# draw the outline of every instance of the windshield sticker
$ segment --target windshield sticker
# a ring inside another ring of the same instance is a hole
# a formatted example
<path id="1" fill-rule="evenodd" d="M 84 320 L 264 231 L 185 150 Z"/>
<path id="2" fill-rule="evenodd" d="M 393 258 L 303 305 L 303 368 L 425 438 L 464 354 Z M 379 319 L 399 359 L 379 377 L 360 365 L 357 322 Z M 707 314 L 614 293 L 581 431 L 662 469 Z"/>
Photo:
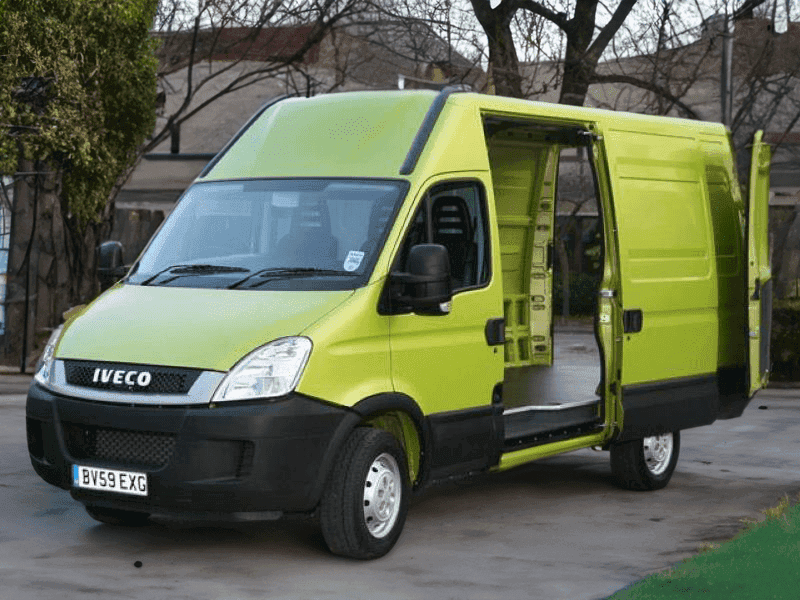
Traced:
<path id="1" fill-rule="evenodd" d="M 348 252 L 348 253 L 343 266 L 344 270 L 350 272 L 354 271 L 359 268 L 362 262 L 365 255 L 364 251 L 358 251 L 352 250 Z"/>
<path id="2" fill-rule="evenodd" d="M 272 205 L 279 208 L 295 208 L 299 206 L 299 193 L 295 192 L 274 192 L 272 196 Z"/>
<path id="3" fill-rule="evenodd" d="M 252 211 L 251 203 L 244 200 L 221 197 L 212 199 L 203 199 L 198 203 L 197 216 L 230 217 L 249 217 Z"/>

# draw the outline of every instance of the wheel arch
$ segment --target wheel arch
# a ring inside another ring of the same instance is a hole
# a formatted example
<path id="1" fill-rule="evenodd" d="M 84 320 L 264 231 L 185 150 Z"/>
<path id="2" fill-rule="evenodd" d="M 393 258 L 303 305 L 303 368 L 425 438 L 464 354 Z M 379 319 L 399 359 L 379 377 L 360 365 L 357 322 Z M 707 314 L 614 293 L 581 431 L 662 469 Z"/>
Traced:
<path id="1" fill-rule="evenodd" d="M 352 408 L 362 419 L 355 426 L 367 426 L 386 431 L 396 438 L 406 454 L 409 479 L 415 490 L 420 488 L 424 482 L 429 469 L 427 458 L 429 456 L 430 436 L 422 410 L 412 398 L 404 394 L 394 392 L 379 394 L 365 398 Z"/>
<path id="2" fill-rule="evenodd" d="M 430 432 L 421 409 L 413 399 L 404 394 L 393 392 L 386 392 L 364 398 L 348 410 L 348 414 L 339 425 L 330 442 L 320 469 L 320 474 L 312 496 L 319 502 L 325 485 L 350 434 L 356 427 L 370 427 L 386 431 L 395 437 L 406 454 L 409 479 L 415 492 L 425 484 L 430 468 L 429 461 L 431 442 Z"/>

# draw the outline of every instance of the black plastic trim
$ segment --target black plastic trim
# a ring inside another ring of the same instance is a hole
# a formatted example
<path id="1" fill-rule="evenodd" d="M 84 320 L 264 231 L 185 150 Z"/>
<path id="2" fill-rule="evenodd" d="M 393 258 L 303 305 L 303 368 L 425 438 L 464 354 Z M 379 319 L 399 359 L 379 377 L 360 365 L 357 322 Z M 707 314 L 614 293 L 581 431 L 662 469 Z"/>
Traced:
<path id="1" fill-rule="evenodd" d="M 760 327 L 760 373 L 763 378 L 770 370 L 770 347 L 772 324 L 773 284 L 773 279 L 764 282 L 761 288 Z"/>
<path id="2" fill-rule="evenodd" d="M 393 411 L 399 411 L 408 414 L 417 427 L 420 446 L 420 459 L 418 479 L 415 485 L 415 490 L 421 489 L 425 484 L 430 471 L 430 449 L 432 444 L 429 426 L 422 411 L 415 401 L 405 394 L 392 392 L 383 393 L 368 397 L 360 401 L 353 407 L 353 411 L 363 420 Z"/>
<path id="3" fill-rule="evenodd" d="M 728 419 L 740 417 L 750 400 L 748 392 L 748 387 L 747 380 L 749 373 L 745 365 L 733 367 L 723 367 L 718 369 L 717 376 L 719 392 L 719 409 L 717 418 L 722 419 Z"/>
<path id="4" fill-rule="evenodd" d="M 187 394 L 202 372 L 202 370 L 176 367 L 165 367 L 154 365 L 63 359 L 67 384 L 94 390 L 102 390 L 124 392 L 140 394 Z M 140 374 L 148 373 L 148 384 L 142 387 L 134 383 L 130 384 L 123 381 L 118 384 L 114 383 L 113 374 L 122 372 Z M 101 372 L 105 371 L 109 379 L 105 384 L 99 376 L 96 383 L 92 375 L 92 371 Z"/>
<path id="5" fill-rule="evenodd" d="M 502 404 L 492 405 L 431 415 L 427 419 L 430 428 L 432 444 L 432 455 L 430 459 L 430 480 L 437 480 L 487 469 L 498 464 L 503 444 Z M 501 421 L 498 426 L 498 415 Z"/>
<path id="6" fill-rule="evenodd" d="M 602 402 L 599 398 L 596 403 L 564 408 L 560 410 L 537 410 L 533 407 L 529 410 L 510 413 L 504 416 L 505 434 L 505 448 L 514 450 L 550 440 L 554 437 L 581 427 L 590 429 L 594 429 L 602 425 L 602 421 L 598 416 L 598 408 Z"/>
<path id="7" fill-rule="evenodd" d="M 486 321 L 485 335 L 488 346 L 505 345 L 505 320 L 502 316 L 498 318 L 492 318 Z"/>
<path id="8" fill-rule="evenodd" d="M 625 441 L 710 424 L 714 422 L 718 415 L 720 402 L 717 375 L 710 374 L 675 379 L 662 382 L 623 386 L 622 391 L 622 402 L 624 411 L 623 428 L 619 441 Z"/>
<path id="9" fill-rule="evenodd" d="M 144 160 L 149 161 L 201 161 L 201 160 L 208 161 L 214 159 L 218 153 L 148 153 L 143 156 Z"/>
<path id="10" fill-rule="evenodd" d="M 239 130 L 229 141 L 208 163 L 198 177 L 200 179 L 205 178 L 227 152 L 262 115 L 267 110 L 278 103 L 286 99 L 294 96 L 294 94 L 285 94 L 274 98 L 266 102 Z"/>
<path id="11" fill-rule="evenodd" d="M 565 425 L 557 428 L 539 432 L 523 438 L 517 438 L 507 441 L 504 450 L 508 452 L 521 450 L 553 443 L 560 441 L 569 440 L 581 436 L 601 431 L 603 428 L 603 422 L 602 418 L 598 417 L 592 420 L 570 425 Z"/>
<path id="12" fill-rule="evenodd" d="M 421 429 L 424 422 L 424 416 L 421 410 L 414 400 L 404 394 L 398 393 L 383 393 L 365 398 L 353 406 L 353 410 L 363 418 L 367 418 L 391 411 L 399 410 L 408 413 Z"/>
<path id="13" fill-rule="evenodd" d="M 296 393 L 290 394 L 280 400 L 246 404 L 230 403 L 212 408 L 207 405 L 195 407 L 136 407 L 90 402 L 53 394 L 34 383 L 29 390 L 27 408 L 30 459 L 35 470 L 45 481 L 70 491 L 74 498 L 84 503 L 157 514 L 205 513 L 218 515 L 224 513 L 311 512 L 318 504 L 329 470 L 348 434 L 360 421 L 360 415 L 349 409 Z M 101 426 L 105 429 L 175 435 L 175 448 L 166 464 L 155 468 L 140 468 L 114 461 L 77 458 L 69 454 L 64 424 L 72 428 Z M 148 472 L 150 496 L 144 498 L 72 488 L 70 467 L 75 463 Z"/>
<path id="14" fill-rule="evenodd" d="M 643 312 L 639 309 L 623 310 L 623 329 L 624 333 L 637 333 L 641 331 L 643 326 Z"/>
<path id="15" fill-rule="evenodd" d="M 443 89 L 436 97 L 430 107 L 418 131 L 403 163 L 399 171 L 399 175 L 409 175 L 413 172 L 436 123 L 450 95 L 464 90 L 459 87 L 450 86 Z"/>

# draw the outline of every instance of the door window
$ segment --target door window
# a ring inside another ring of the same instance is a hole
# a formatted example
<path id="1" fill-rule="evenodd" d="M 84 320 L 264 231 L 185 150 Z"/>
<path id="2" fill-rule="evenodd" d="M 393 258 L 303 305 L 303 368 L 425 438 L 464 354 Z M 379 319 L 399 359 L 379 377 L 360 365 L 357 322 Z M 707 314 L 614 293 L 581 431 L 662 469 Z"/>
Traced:
<path id="1" fill-rule="evenodd" d="M 404 269 L 409 250 L 412 246 L 423 243 L 441 244 L 447 248 L 450 258 L 453 292 L 487 284 L 490 277 L 490 262 L 489 241 L 484 194 L 479 184 L 459 182 L 436 186 L 427 195 L 418 208 L 401 250 L 400 263 Z"/>

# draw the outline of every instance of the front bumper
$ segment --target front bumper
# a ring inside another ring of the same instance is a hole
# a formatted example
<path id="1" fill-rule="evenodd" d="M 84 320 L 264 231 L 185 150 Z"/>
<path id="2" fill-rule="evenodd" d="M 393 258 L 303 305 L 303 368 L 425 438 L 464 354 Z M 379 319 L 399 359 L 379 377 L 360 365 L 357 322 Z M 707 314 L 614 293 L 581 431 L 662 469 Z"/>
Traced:
<path id="1" fill-rule="evenodd" d="M 341 444 L 359 418 L 352 411 L 295 393 L 276 401 L 216 406 L 148 407 L 98 403 L 55 394 L 33 383 L 27 398 L 27 427 L 29 454 L 35 471 L 47 482 L 70 491 L 74 498 L 86 504 L 159 514 L 231 515 L 263 513 L 310 512 L 318 504 L 327 474 Z M 75 464 L 148 473 L 148 497 L 142 497 L 74 488 L 71 479 L 71 467 Z"/>

